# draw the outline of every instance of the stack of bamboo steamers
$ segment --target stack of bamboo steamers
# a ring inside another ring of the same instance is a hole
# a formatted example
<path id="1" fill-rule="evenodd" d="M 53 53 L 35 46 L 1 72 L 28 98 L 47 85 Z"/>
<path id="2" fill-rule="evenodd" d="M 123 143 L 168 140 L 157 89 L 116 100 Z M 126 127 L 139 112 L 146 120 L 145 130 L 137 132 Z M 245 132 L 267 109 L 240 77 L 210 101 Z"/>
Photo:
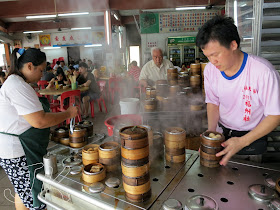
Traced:
<path id="1" fill-rule="evenodd" d="M 149 147 L 148 134 L 146 128 L 139 126 L 130 126 L 122 128 L 120 131 L 121 143 L 121 162 L 123 185 L 127 199 L 134 202 L 143 202 L 150 198 L 151 194 L 150 178 L 149 173 Z"/>

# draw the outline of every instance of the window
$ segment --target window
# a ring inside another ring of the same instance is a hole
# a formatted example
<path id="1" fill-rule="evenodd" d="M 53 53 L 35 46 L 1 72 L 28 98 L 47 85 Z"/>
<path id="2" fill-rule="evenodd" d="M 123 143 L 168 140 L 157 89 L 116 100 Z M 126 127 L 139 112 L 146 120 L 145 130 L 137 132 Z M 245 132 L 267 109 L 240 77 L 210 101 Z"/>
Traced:
<path id="1" fill-rule="evenodd" d="M 130 58 L 129 63 L 133 62 L 131 61 L 136 61 L 138 66 L 140 65 L 140 47 L 138 46 L 130 46 L 130 56 L 129 56 Z"/>

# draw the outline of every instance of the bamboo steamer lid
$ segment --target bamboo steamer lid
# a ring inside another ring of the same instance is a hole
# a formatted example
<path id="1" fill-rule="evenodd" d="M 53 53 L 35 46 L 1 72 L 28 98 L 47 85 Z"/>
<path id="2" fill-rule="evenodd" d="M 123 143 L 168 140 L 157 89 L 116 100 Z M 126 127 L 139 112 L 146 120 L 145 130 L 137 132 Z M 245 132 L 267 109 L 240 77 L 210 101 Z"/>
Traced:
<path id="1" fill-rule="evenodd" d="M 186 135 L 186 131 L 183 129 L 179 127 L 170 127 L 165 130 L 165 140 L 168 141 L 185 141 Z"/>

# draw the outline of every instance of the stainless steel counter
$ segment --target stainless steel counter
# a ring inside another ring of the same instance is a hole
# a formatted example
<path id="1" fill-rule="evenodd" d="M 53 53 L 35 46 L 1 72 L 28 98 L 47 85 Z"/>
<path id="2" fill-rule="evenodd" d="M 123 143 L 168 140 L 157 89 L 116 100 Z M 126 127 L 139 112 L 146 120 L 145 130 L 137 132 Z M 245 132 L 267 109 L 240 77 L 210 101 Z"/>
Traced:
<path id="1" fill-rule="evenodd" d="M 81 178 L 81 173 L 77 175 L 69 175 L 69 169 L 63 169 L 61 162 L 63 158 L 70 155 L 71 150 L 67 151 L 62 145 L 58 145 L 50 149 L 50 152 L 58 153 L 64 150 L 64 155 L 58 154 L 58 174 L 53 177 L 47 177 L 43 174 L 38 174 L 37 178 L 43 181 L 45 190 L 41 193 L 41 199 L 48 200 L 48 209 L 160 209 L 165 201 L 170 198 L 174 198 L 180 201 L 184 206 L 188 198 L 194 195 L 201 194 L 207 195 L 213 198 L 217 203 L 220 209 L 268 209 L 267 205 L 253 200 L 248 194 L 248 187 L 252 184 L 264 184 L 264 177 L 268 174 L 279 173 L 280 178 L 280 171 L 275 169 L 260 167 L 232 161 L 225 167 L 213 168 L 208 168 L 200 166 L 198 153 L 196 151 L 186 150 L 186 162 L 178 164 L 166 162 L 164 156 L 164 150 L 163 146 L 155 146 L 150 148 L 150 176 L 152 195 L 150 199 L 143 203 L 132 203 L 125 198 L 125 193 L 122 184 L 117 188 L 112 188 L 106 187 L 104 191 L 100 193 L 90 193 L 88 189 L 90 185 L 84 182 Z M 118 177 L 121 181 L 121 172 L 120 168 L 116 171 L 108 173 L 103 183 L 110 177 Z M 103 140 L 98 140 L 94 142 L 100 144 L 104 142 L 112 140 L 110 137 Z"/>

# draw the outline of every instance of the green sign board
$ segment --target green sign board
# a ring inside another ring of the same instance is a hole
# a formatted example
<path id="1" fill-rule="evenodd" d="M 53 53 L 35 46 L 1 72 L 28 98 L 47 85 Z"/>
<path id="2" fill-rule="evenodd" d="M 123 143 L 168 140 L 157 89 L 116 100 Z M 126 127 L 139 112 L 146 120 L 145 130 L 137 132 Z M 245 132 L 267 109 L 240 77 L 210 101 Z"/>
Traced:
<path id="1" fill-rule="evenodd" d="M 141 34 L 154 33 L 159 33 L 159 14 L 157 13 L 149 13 L 145 12 L 147 13 L 141 13 L 140 16 L 140 22 Z"/>
<path id="2" fill-rule="evenodd" d="M 186 37 L 169 37 L 168 40 L 168 44 L 180 44 L 191 43 L 195 43 L 196 41 L 196 37 L 184 36 Z"/>

